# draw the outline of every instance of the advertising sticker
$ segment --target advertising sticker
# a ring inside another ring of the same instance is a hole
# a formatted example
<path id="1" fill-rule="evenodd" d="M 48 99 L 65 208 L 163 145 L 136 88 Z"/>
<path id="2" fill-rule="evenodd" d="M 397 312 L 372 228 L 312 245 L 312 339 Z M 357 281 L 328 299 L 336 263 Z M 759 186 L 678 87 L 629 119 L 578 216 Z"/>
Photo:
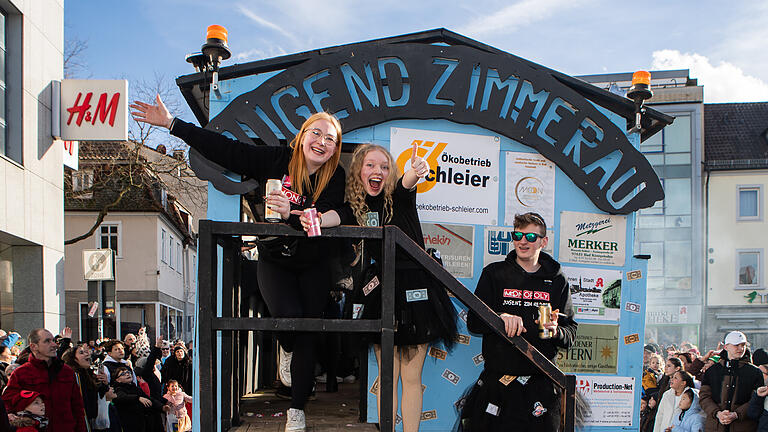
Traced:
<path id="1" fill-rule="evenodd" d="M 592 376 L 576 375 L 576 391 L 588 401 L 589 409 L 584 420 L 584 426 L 632 426 L 634 403 L 635 377 L 609 376 Z"/>
<path id="2" fill-rule="evenodd" d="M 563 211 L 561 214 L 559 262 L 563 262 L 604 265 L 623 266 L 625 261 L 626 216 Z"/>
<path id="3" fill-rule="evenodd" d="M 417 144 L 417 155 L 425 159 L 430 165 L 430 173 L 417 186 L 417 208 L 421 221 L 490 225 L 497 225 L 499 158 L 500 141 L 498 137 L 422 130 L 391 128 L 390 150 L 401 172 L 408 170 L 413 149 L 413 143 Z"/>
<path id="4" fill-rule="evenodd" d="M 505 224 L 512 227 L 515 214 L 521 214 L 529 212 L 536 212 L 544 218 L 547 225 L 552 225 L 554 221 L 555 183 L 555 164 L 537 153 L 506 152 L 506 185 Z"/>
<path id="5" fill-rule="evenodd" d="M 576 319 L 590 319 L 612 321 L 618 321 L 620 316 L 622 271 L 612 270 L 572 267 L 563 266 L 562 269 L 569 283 Z"/>
<path id="6" fill-rule="evenodd" d="M 619 343 L 619 325 L 600 325 L 579 323 L 577 330 L 576 339 L 571 347 L 566 350 L 559 350 L 557 356 L 556 363 L 563 372 L 570 373 L 584 373 L 617 374 L 617 358 Z"/>
<path id="7" fill-rule="evenodd" d="M 440 253 L 444 266 L 455 278 L 471 278 L 473 273 L 473 252 L 474 226 L 441 224 L 433 224 L 423 223 L 421 225 L 424 237 L 425 247 L 437 249 Z"/>

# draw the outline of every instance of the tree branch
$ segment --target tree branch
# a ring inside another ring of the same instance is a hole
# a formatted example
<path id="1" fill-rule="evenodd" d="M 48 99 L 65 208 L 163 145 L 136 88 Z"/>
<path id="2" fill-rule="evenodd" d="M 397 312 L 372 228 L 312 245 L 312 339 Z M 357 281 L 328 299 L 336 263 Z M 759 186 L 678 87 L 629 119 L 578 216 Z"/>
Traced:
<path id="1" fill-rule="evenodd" d="M 117 198 L 111 203 L 104 206 L 100 211 L 98 215 L 96 220 L 88 232 L 69 240 L 65 240 L 64 244 L 67 245 L 73 244 L 88 238 L 92 236 L 96 229 L 100 226 L 104 219 L 107 214 L 111 208 L 119 204 L 123 197 L 128 191 L 130 188 L 130 186 L 122 189 L 119 194 Z"/>

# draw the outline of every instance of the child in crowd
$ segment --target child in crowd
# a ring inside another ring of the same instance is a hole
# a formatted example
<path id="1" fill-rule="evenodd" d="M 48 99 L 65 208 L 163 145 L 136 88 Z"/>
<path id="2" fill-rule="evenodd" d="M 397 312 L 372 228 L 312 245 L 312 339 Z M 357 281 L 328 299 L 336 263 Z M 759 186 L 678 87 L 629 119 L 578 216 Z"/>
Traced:
<path id="1" fill-rule="evenodd" d="M 170 413 L 174 414 L 176 418 L 176 426 L 172 431 L 179 432 L 191 431 L 191 423 L 186 406 L 187 403 L 192 403 L 192 397 L 186 394 L 180 387 L 176 380 L 171 380 L 167 382 L 167 392 L 163 398 L 167 400 L 170 407 Z"/>
<path id="2" fill-rule="evenodd" d="M 48 420 L 45 414 L 45 405 L 40 393 L 28 390 L 21 390 L 18 394 L 11 402 L 9 418 L 10 424 L 16 432 L 33 432 L 45 430 L 48 424 Z"/>
<path id="3" fill-rule="evenodd" d="M 157 430 L 161 428 L 162 420 L 159 414 L 163 411 L 170 411 L 170 407 L 166 407 L 162 402 L 152 398 L 133 382 L 133 374 L 127 366 L 119 366 L 113 370 L 112 383 L 117 397 L 111 401 L 117 409 L 121 425 L 125 431 L 135 431 L 140 432 Z"/>
<path id="4" fill-rule="evenodd" d="M 682 393 L 678 406 L 680 410 L 680 414 L 673 419 L 672 427 L 666 429 L 666 432 L 704 432 L 704 414 L 699 403 L 698 393 L 695 389 L 689 388 Z"/>

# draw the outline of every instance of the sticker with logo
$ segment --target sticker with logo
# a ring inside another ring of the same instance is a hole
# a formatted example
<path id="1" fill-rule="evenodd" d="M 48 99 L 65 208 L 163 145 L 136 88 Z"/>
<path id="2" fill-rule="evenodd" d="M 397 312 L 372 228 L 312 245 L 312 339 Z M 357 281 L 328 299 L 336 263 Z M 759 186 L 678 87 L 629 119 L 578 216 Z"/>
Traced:
<path id="1" fill-rule="evenodd" d="M 498 416 L 499 411 L 499 407 L 496 405 L 492 403 L 488 403 L 488 405 L 486 409 L 486 412 L 492 415 L 497 416 Z"/>
<path id="2" fill-rule="evenodd" d="M 534 403 L 532 415 L 535 417 L 540 417 L 545 413 L 547 412 L 547 409 L 538 401 Z"/>
<path id="3" fill-rule="evenodd" d="M 521 298 L 529 300 L 537 300 L 550 301 L 550 293 L 545 291 L 536 291 L 513 289 L 503 289 L 503 297 L 508 298 L 514 298 L 519 299 Z"/>

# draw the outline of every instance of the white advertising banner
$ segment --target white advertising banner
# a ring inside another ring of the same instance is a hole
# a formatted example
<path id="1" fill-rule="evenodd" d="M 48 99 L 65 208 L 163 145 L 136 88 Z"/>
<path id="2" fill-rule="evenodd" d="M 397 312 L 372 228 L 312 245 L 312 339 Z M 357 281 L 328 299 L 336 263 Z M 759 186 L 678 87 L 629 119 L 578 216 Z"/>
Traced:
<path id="1" fill-rule="evenodd" d="M 491 263 L 504 260 L 509 253 L 514 249 L 512 238 L 512 233 L 515 228 L 503 226 L 486 226 L 484 229 L 484 242 L 483 265 L 485 266 Z M 549 239 L 547 246 L 541 250 L 551 255 L 552 251 L 554 234 L 553 230 L 547 229 L 547 235 Z"/>
<path id="2" fill-rule="evenodd" d="M 568 281 L 570 288 L 576 320 L 581 319 L 591 319 L 609 321 L 618 321 L 620 317 L 621 305 L 621 294 L 622 270 L 611 270 L 563 266 L 562 270 Z"/>
<path id="3" fill-rule="evenodd" d="M 61 84 L 61 106 L 60 113 L 61 139 L 66 140 L 128 140 L 128 82 L 124 80 L 63 80 Z"/>
<path id="4" fill-rule="evenodd" d="M 417 208 L 421 221 L 489 225 L 497 225 L 498 191 L 498 165 L 500 142 L 499 137 L 399 128 L 391 128 L 390 151 L 402 173 L 409 169 L 414 143 L 417 147 L 417 155 L 425 159 L 430 165 L 430 173 L 417 186 Z"/>
<path id="5" fill-rule="evenodd" d="M 623 266 L 625 261 L 626 233 L 626 226 L 627 220 L 626 216 L 562 211 L 560 222 L 560 235 L 559 262 Z"/>
<path id="6" fill-rule="evenodd" d="M 434 248 L 439 251 L 445 268 L 456 278 L 472 278 L 473 272 L 473 252 L 474 226 L 465 225 L 433 224 L 425 223 L 421 224 L 426 248 Z"/>
<path id="7" fill-rule="evenodd" d="M 510 226 L 514 224 L 514 215 L 530 212 L 540 213 L 549 227 L 554 224 L 555 186 L 555 164 L 537 153 L 506 152 L 506 179 L 505 224 Z"/>
<path id="8" fill-rule="evenodd" d="M 584 419 L 584 426 L 632 426 L 634 407 L 635 377 L 607 376 L 590 376 L 576 375 L 576 389 L 588 402 L 589 410 Z"/>

